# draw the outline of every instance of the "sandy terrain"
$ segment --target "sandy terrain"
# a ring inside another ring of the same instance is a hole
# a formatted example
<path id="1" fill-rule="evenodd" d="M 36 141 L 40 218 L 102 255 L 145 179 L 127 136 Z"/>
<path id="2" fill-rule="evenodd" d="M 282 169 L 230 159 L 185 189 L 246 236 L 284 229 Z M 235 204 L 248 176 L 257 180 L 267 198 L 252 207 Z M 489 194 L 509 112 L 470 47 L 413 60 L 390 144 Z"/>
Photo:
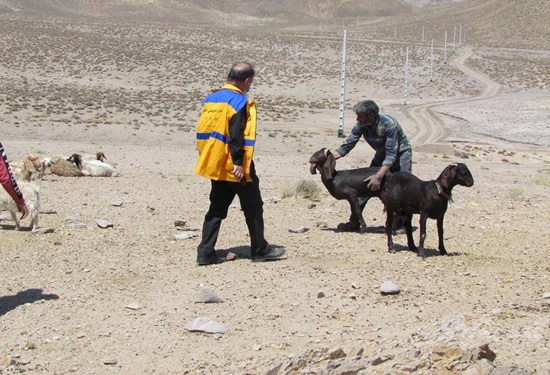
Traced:
<path id="1" fill-rule="evenodd" d="M 22 160 L 30 151 L 50 156 L 103 152 L 122 174 L 115 178 L 66 178 L 48 175 L 41 183 L 40 227 L 54 229 L 46 234 L 16 231 L 6 212 L 0 226 L 2 276 L 0 286 L 0 374 L 27 372 L 50 374 L 459 374 L 550 374 L 550 248 L 549 244 L 550 132 L 550 73 L 535 83 L 521 78 L 549 62 L 548 52 L 456 47 L 449 51 L 449 63 L 443 65 L 439 49 L 434 82 L 429 82 L 428 47 L 416 47 L 412 56 L 408 105 L 403 105 L 403 46 L 350 37 L 346 98 L 345 133 L 354 123 L 352 104 L 369 97 L 401 121 L 415 148 L 413 172 L 424 180 L 435 179 L 448 163 L 466 162 L 476 180 L 473 188 L 456 187 L 445 219 L 445 240 L 450 256 L 438 256 L 435 222 L 428 221 L 427 259 L 423 260 L 407 250 L 405 236 L 397 234 L 398 254 L 387 253 L 383 207 L 379 201 L 369 202 L 364 214 L 370 229 L 366 234 L 337 232 L 336 225 L 349 217 L 348 203 L 330 198 L 317 175 L 309 175 L 308 157 L 321 147 L 338 147 L 342 141 L 337 136 L 341 51 L 341 38 L 194 28 L 174 25 L 116 24 L 87 21 L 1 19 L 0 43 L 4 61 L 0 66 L 0 136 L 11 160 Z M 223 83 L 231 62 L 242 59 L 253 61 L 259 73 L 250 94 L 258 103 L 260 124 L 255 158 L 265 203 L 266 237 L 271 243 L 288 247 L 287 259 L 258 265 L 247 259 L 249 237 L 236 201 L 222 227 L 217 251 L 238 253 L 237 260 L 203 268 L 195 265 L 197 237 L 177 240 L 175 236 L 187 232 L 199 234 L 208 203 L 209 182 L 193 174 L 196 157 L 194 129 L 202 96 Z M 373 154 L 364 141 L 336 166 L 342 170 L 367 165 Z M 226 334 L 191 333 L 184 327 L 195 318 L 206 316 L 227 327 Z M 194 302 L 202 287 L 211 288 L 225 301 L 207 304 Z M 381 295 L 380 286 L 388 280 L 402 287 L 398 295 Z M 297 185 L 314 181 L 318 195 L 303 198 Z M 95 222 L 107 218 L 114 226 L 103 230 Z M 309 228 L 301 234 L 289 230 L 297 227 Z M 185 227 L 175 227 L 176 220 L 185 220 Z M 489 351 L 475 350 L 487 343 Z"/>

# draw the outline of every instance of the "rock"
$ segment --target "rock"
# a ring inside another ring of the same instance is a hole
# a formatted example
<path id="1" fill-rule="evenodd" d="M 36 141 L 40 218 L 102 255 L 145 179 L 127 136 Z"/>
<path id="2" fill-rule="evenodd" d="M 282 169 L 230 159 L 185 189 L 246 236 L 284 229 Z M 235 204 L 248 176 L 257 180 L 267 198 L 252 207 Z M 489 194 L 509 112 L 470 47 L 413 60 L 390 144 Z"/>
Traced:
<path id="1" fill-rule="evenodd" d="M 380 293 L 384 295 L 388 295 L 399 294 L 401 290 L 401 288 L 396 284 L 390 281 L 386 281 L 384 282 L 383 282 L 380 288 Z"/>
<path id="2" fill-rule="evenodd" d="M 111 205 L 117 207 L 119 207 L 123 205 L 123 201 L 119 200 L 111 202 Z"/>
<path id="3" fill-rule="evenodd" d="M 308 231 L 309 229 L 309 228 L 304 226 L 301 226 L 297 227 L 293 227 L 289 228 L 289 232 L 296 233 L 303 233 Z"/>
<path id="4" fill-rule="evenodd" d="M 112 228 L 113 226 L 113 225 L 109 220 L 105 219 L 99 219 L 95 221 L 98 226 L 99 227 L 103 229 Z"/>
<path id="5" fill-rule="evenodd" d="M 323 298 L 325 297 L 325 293 L 323 291 L 319 291 L 317 294 L 317 298 Z"/>
<path id="6" fill-rule="evenodd" d="M 226 326 L 211 319 L 207 317 L 199 317 L 187 323 L 185 328 L 190 332 L 218 333 L 222 334 L 227 332 L 227 328 Z"/>
<path id="7" fill-rule="evenodd" d="M 195 298 L 194 302 L 197 303 L 219 303 L 224 302 L 224 299 L 218 295 L 215 291 L 207 287 L 202 287 Z"/>
<path id="8" fill-rule="evenodd" d="M 196 237 L 200 234 L 198 232 L 192 231 L 189 231 L 185 232 L 174 234 L 174 238 L 177 240 L 182 240 Z"/>
<path id="9" fill-rule="evenodd" d="M 128 309 L 133 310 L 137 310 L 141 309 L 141 306 L 140 305 L 136 303 L 132 303 L 125 307 Z"/>
<path id="10" fill-rule="evenodd" d="M 176 221 L 175 219 L 174 226 L 177 227 L 184 227 L 186 224 L 186 220 L 181 219 L 177 219 Z"/>

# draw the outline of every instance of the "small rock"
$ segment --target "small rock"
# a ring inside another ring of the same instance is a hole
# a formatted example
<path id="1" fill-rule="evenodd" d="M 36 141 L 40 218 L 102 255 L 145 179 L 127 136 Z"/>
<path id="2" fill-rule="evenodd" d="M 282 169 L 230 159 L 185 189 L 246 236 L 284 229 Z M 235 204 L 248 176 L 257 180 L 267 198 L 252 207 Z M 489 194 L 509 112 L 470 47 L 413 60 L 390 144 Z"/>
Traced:
<path id="1" fill-rule="evenodd" d="M 323 291 L 319 291 L 317 294 L 317 298 L 323 298 L 325 297 L 325 293 Z"/>
<path id="2" fill-rule="evenodd" d="M 309 229 L 308 227 L 300 226 L 298 227 L 293 227 L 289 228 L 289 232 L 296 233 L 303 233 L 308 231 Z"/>
<path id="3" fill-rule="evenodd" d="M 218 295 L 215 291 L 207 287 L 202 287 L 199 292 L 194 301 L 194 302 L 199 303 L 219 303 L 224 302 L 223 298 Z"/>
<path id="4" fill-rule="evenodd" d="M 380 293 L 384 295 L 400 294 L 401 289 L 399 286 L 394 283 L 390 281 L 386 281 L 381 285 L 380 289 Z"/>
<path id="5" fill-rule="evenodd" d="M 109 220 L 105 219 L 99 219 L 95 221 L 98 226 L 99 227 L 103 229 L 112 228 L 113 226 L 113 225 Z"/>
<path id="6" fill-rule="evenodd" d="M 319 228 L 328 228 L 328 223 L 324 221 L 320 221 L 316 223 L 316 226 Z"/>
<path id="7" fill-rule="evenodd" d="M 177 227 L 184 227 L 186 224 L 186 220 L 178 219 L 176 221 L 175 219 L 174 226 Z"/>
<path id="8" fill-rule="evenodd" d="M 119 207 L 123 205 L 123 201 L 119 200 L 111 202 L 111 205 L 117 207 Z"/>
<path id="9" fill-rule="evenodd" d="M 174 238 L 177 240 L 182 240 L 196 237 L 200 234 L 198 232 L 192 231 L 187 231 L 185 232 L 174 234 Z"/>
<path id="10" fill-rule="evenodd" d="M 115 359 L 105 359 L 103 362 L 104 365 L 115 365 L 119 362 Z"/>
<path id="11" fill-rule="evenodd" d="M 128 309 L 133 310 L 137 310 L 141 309 L 141 306 L 140 305 L 136 303 L 133 303 L 125 307 Z"/>
<path id="12" fill-rule="evenodd" d="M 222 324 L 212 320 L 207 317 L 199 317 L 187 323 L 185 328 L 190 332 L 218 333 L 222 334 L 227 332 L 227 327 Z"/>

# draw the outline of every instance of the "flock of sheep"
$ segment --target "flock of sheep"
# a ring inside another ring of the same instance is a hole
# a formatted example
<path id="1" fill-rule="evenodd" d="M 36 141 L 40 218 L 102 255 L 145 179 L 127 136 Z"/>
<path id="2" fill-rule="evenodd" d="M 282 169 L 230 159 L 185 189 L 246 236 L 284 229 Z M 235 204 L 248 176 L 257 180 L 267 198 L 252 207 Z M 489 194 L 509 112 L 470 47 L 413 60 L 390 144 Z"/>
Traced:
<path id="1" fill-rule="evenodd" d="M 111 165 L 105 162 L 106 158 L 103 152 L 99 152 L 95 155 L 88 155 L 82 156 L 78 154 L 73 154 L 69 157 L 41 157 L 35 153 L 30 154 L 22 161 L 12 163 L 11 168 L 25 199 L 26 204 L 28 208 L 33 232 L 39 231 L 38 216 L 40 208 L 40 190 L 42 177 L 46 174 L 50 174 L 68 177 L 79 177 L 83 176 L 96 177 L 114 177 L 119 175 L 118 171 Z M 14 222 L 17 230 L 21 229 L 18 217 L 18 209 L 14 201 L 4 189 L 0 189 L 0 211 L 9 211 Z"/>

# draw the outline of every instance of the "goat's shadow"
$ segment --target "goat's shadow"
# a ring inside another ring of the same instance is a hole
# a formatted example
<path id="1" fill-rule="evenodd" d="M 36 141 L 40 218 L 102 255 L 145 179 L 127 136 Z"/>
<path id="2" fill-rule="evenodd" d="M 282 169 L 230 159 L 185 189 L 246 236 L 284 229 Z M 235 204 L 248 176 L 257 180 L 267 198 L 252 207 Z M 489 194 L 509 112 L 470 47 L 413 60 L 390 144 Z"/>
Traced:
<path id="1" fill-rule="evenodd" d="M 251 248 L 250 246 L 238 246 L 220 250 L 216 250 L 217 258 L 223 258 L 227 259 L 228 253 L 232 253 L 236 255 L 236 260 L 242 259 L 246 259 L 250 260 L 252 259 Z M 276 247 L 284 247 L 281 245 L 275 245 L 271 244 L 271 246 Z M 285 256 L 275 260 L 281 260 L 286 259 L 286 256 Z"/>
<path id="2" fill-rule="evenodd" d="M 51 300 L 60 298 L 55 294 L 43 294 L 43 289 L 26 289 L 28 290 L 21 291 L 14 295 L 4 296 L 0 297 L 0 316 L 4 315 L 8 312 L 15 309 L 19 306 L 29 303 L 33 303 L 40 300 Z"/>
<path id="3" fill-rule="evenodd" d="M 321 230 L 326 231 L 331 231 L 337 233 L 347 233 L 366 234 L 364 233 L 370 234 L 368 233 L 375 234 L 385 234 L 385 227 L 386 226 L 383 225 L 379 226 L 368 226 L 365 232 L 362 232 L 362 233 L 358 230 L 351 231 L 347 230 L 342 230 L 336 227 L 337 228 L 324 227 L 326 228 L 321 228 Z M 412 232 L 414 233 L 418 228 L 414 226 L 412 226 Z M 393 236 L 402 234 L 405 235 L 404 231 L 403 233 L 394 233 Z"/>

